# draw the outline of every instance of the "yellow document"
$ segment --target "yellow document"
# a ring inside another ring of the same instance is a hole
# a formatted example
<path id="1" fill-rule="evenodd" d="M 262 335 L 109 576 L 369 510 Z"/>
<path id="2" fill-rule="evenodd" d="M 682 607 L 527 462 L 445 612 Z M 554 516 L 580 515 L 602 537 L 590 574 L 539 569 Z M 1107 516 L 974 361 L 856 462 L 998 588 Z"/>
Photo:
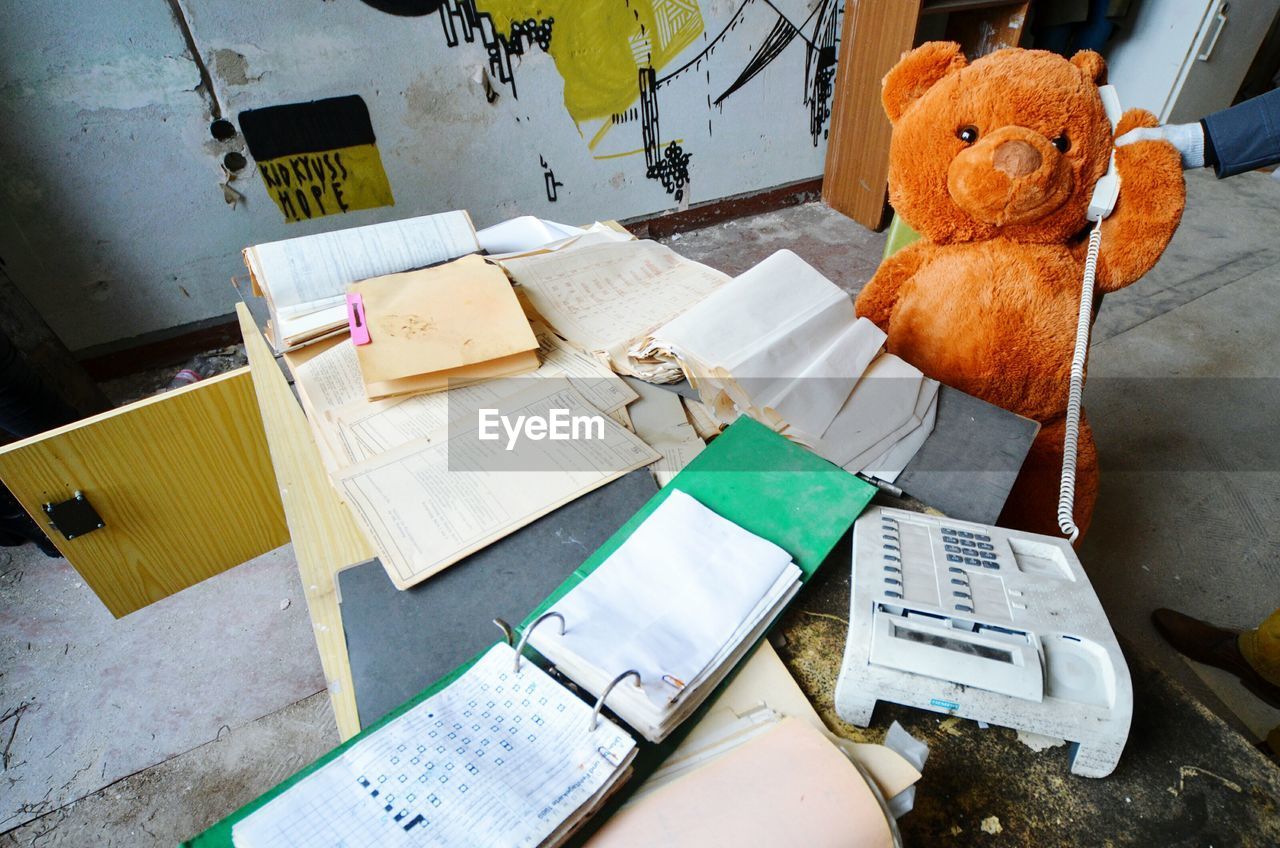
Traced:
<path id="1" fill-rule="evenodd" d="M 808 848 L 889 848 L 894 842 L 885 813 L 858 769 L 822 733 L 799 719 L 784 719 L 719 758 L 621 809 L 588 841 L 589 848 L 617 848 L 661 845 L 670 848 L 748 848 L 752 846 L 804 846 Z"/>
<path id="2" fill-rule="evenodd" d="M 594 408 L 567 381 L 532 380 L 524 393 L 497 401 L 493 410 L 478 406 L 473 416 L 450 414 L 451 423 L 446 432 L 405 444 L 341 471 L 335 481 L 342 496 L 369 535 L 393 584 L 404 590 L 564 504 L 660 457 L 651 447 Z M 554 421 L 566 418 L 591 422 L 576 438 L 556 439 L 544 428 L 541 436 L 529 425 L 513 440 L 507 427 L 514 422 Z M 496 439 L 481 438 L 499 413 L 505 421 Z"/>
<path id="3" fill-rule="evenodd" d="M 353 284 L 348 291 L 361 297 L 371 342 L 355 347 L 368 398 L 375 399 L 417 392 L 438 391 L 483 380 L 531 371 L 538 367 L 538 343 L 506 276 L 496 267 L 473 255 L 436 267 L 372 278 Z"/>
<path id="4" fill-rule="evenodd" d="M 728 275 L 683 257 L 653 240 L 619 241 L 589 233 L 556 252 L 505 260 L 501 263 L 537 311 L 557 333 L 584 350 L 605 355 L 614 371 L 652 382 L 676 382 L 682 377 L 679 367 L 671 361 L 643 360 L 631 356 L 628 352 L 653 331 L 698 302 L 729 279 Z"/>

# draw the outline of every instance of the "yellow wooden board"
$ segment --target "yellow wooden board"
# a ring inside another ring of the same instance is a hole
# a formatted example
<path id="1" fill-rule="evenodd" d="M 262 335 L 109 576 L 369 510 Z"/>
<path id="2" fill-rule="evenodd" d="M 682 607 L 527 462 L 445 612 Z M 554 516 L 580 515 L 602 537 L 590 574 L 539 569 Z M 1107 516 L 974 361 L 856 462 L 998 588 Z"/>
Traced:
<path id="1" fill-rule="evenodd" d="M 341 739 L 346 740 L 360 731 L 359 723 L 335 577 L 340 570 L 373 557 L 376 552 L 330 483 L 302 409 L 245 305 L 239 304 L 237 311 L 283 504 L 320 656 Z"/>
<path id="2" fill-rule="evenodd" d="M 243 368 L 0 448 L 0 477 L 115 617 L 128 614 L 289 541 L 249 370 Z M 77 491 L 84 493 L 106 526 L 69 540 L 50 527 L 42 505 L 72 498 Z"/>

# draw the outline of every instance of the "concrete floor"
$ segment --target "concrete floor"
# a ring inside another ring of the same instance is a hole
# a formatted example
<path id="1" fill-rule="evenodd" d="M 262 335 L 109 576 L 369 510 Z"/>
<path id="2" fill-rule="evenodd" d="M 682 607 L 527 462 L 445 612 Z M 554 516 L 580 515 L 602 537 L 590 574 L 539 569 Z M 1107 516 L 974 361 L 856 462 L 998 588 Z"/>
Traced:
<path id="1" fill-rule="evenodd" d="M 46 559 L 29 545 L 0 560 L 0 721 L 0 832 L 0 846 L 171 845 L 211 824 L 335 744 L 337 737 L 288 546 L 124 619 L 114 622 L 64 563 Z M 1249 700 L 1230 679 L 1209 685 L 1160 641 L 1147 619 L 1150 609 L 1163 604 L 1233 625 L 1250 625 L 1280 602 L 1280 447 L 1274 438 L 1280 395 L 1280 343 L 1275 321 L 1280 304 L 1280 183 L 1255 173 L 1220 182 L 1201 171 L 1188 175 L 1189 203 L 1184 225 L 1159 266 L 1138 285 L 1107 298 L 1096 328 L 1086 406 L 1096 429 L 1103 466 L 1102 490 L 1093 528 L 1080 554 L 1118 633 L 1243 730 L 1268 718 L 1239 719 L 1226 704 L 1247 713 Z M 781 247 L 792 249 L 848 291 L 856 292 L 874 272 L 885 240 L 815 203 L 671 237 L 669 243 L 680 252 L 736 274 Z M 126 396 L 166 382 L 163 373 L 112 386 L 113 396 Z"/>

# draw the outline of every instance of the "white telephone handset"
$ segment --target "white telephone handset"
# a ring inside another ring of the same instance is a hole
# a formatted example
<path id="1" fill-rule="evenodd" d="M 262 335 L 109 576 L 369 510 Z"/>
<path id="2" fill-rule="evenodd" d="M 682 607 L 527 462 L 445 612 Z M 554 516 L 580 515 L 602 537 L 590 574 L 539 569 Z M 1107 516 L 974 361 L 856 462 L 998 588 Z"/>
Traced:
<path id="1" fill-rule="evenodd" d="M 1101 241 L 1101 223 L 1113 210 L 1119 193 L 1120 179 L 1115 167 L 1115 154 L 1113 149 L 1108 170 L 1096 183 L 1087 212 L 1087 219 L 1095 224 L 1090 233 L 1084 272 L 1075 344 L 1071 366 L 1068 402 L 1064 427 L 1064 453 L 1057 516 L 1060 529 L 1074 544 L 1081 532 L 1073 520 L 1076 470 L 1085 364 L 1087 359 L 1092 316 L 1096 269 Z M 1114 86 L 1106 85 L 1098 87 L 1105 111 L 1114 131 L 1122 115 L 1119 99 Z"/>

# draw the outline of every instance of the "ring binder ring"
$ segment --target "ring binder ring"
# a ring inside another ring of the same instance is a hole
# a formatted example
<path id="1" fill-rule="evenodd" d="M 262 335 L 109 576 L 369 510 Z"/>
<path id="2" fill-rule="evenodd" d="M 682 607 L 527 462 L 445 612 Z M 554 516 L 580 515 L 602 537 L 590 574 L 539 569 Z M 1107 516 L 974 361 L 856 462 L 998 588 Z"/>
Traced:
<path id="1" fill-rule="evenodd" d="M 557 612 L 551 611 L 545 613 L 536 619 L 524 632 L 515 650 L 514 671 L 519 672 L 524 648 L 531 633 L 545 620 L 549 618 L 555 618 L 559 620 L 560 624 L 560 635 L 563 635 L 565 631 L 565 621 L 564 616 Z"/>
<path id="2" fill-rule="evenodd" d="M 637 687 L 641 686 L 642 680 L 640 673 L 633 669 L 624 672 L 615 677 L 605 688 L 596 702 L 593 709 L 589 731 L 594 731 L 598 726 L 599 715 L 604 705 L 606 699 L 615 686 L 628 677 L 633 676 L 635 677 Z"/>
<path id="3" fill-rule="evenodd" d="M 503 618 L 494 618 L 493 623 L 503 632 L 504 638 L 508 646 L 514 647 L 515 641 L 514 633 L 510 625 Z"/>

